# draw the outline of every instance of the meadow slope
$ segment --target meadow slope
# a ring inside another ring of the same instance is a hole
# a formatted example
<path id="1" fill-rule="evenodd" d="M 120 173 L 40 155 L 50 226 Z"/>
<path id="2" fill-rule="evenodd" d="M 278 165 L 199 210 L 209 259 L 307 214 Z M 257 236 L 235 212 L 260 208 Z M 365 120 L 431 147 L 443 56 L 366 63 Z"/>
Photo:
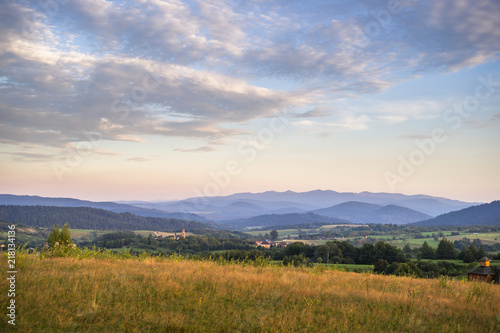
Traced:
<path id="1" fill-rule="evenodd" d="M 160 259 L 81 259 L 67 258 L 40 259 L 32 254 L 18 260 L 17 287 L 17 331 L 22 332 L 245 332 L 486 332 L 496 332 L 500 324 L 500 286 L 462 281 L 452 281 L 446 278 L 430 280 L 369 274 L 350 273 L 319 268 L 296 268 L 217 263 L 176 258 Z M 0 299 L 4 310 L 7 304 L 7 280 L 3 278 L 0 283 Z M 6 258 L 2 254 L 2 267 L 6 268 Z M 8 326 L 3 314 L 2 327 Z"/>

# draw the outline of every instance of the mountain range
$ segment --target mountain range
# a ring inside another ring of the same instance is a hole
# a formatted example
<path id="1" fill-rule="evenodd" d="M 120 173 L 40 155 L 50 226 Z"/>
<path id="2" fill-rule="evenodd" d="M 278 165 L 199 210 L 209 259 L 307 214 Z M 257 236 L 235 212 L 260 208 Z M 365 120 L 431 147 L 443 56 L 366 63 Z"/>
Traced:
<path id="1" fill-rule="evenodd" d="M 271 191 L 260 193 L 239 193 L 227 196 L 205 197 L 196 197 L 183 200 L 166 202 L 125 202 L 139 207 L 172 211 L 194 213 L 214 221 L 220 221 L 249 218 L 260 215 L 315 212 L 321 215 L 317 210 L 331 207 L 348 202 L 359 202 L 378 205 L 378 209 L 392 205 L 413 210 L 424 215 L 419 216 L 423 219 L 428 219 L 446 213 L 469 207 L 481 203 L 472 203 L 424 195 L 409 195 L 389 193 L 375 193 L 367 192 L 355 193 L 347 192 L 343 193 L 329 190 L 317 190 L 306 192 L 295 192 L 291 191 L 281 192 Z M 403 223 L 414 222 L 419 220 L 410 218 L 404 221 L 398 221 L 395 214 L 394 219 L 388 218 L 374 219 L 372 223 Z"/>
<path id="2" fill-rule="evenodd" d="M 97 202 L 67 198 L 48 198 L 33 196 L 0 195 L 0 205 L 76 207 L 86 207 L 102 209 L 118 213 L 126 212 L 141 216 L 181 219 L 202 222 L 214 221 L 226 227 L 233 225 L 239 228 L 247 226 L 270 226 L 274 220 L 278 224 L 295 224 L 319 222 L 333 222 L 338 221 L 354 223 L 384 223 L 403 224 L 431 220 L 436 216 L 467 208 L 479 204 L 423 195 L 405 195 L 401 194 L 364 192 L 358 193 L 316 190 L 307 192 L 281 192 L 271 191 L 260 193 L 239 193 L 226 196 L 189 198 L 184 200 L 157 202 L 137 201 Z"/>

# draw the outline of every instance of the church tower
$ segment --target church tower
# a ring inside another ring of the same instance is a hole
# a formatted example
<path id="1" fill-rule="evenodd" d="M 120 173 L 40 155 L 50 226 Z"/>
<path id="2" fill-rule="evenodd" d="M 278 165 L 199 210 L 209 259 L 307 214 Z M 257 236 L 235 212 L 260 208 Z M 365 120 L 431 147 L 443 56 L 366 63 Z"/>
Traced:
<path id="1" fill-rule="evenodd" d="M 185 229 L 183 226 L 182 232 L 181 236 L 182 234 L 182 238 L 185 238 L 186 237 L 185 233 Z"/>

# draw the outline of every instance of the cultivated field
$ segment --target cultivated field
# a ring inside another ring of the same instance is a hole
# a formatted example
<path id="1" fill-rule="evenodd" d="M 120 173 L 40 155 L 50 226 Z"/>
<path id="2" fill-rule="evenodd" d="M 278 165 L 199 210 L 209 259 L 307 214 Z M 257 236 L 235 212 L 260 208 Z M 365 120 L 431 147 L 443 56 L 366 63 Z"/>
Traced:
<path id="1" fill-rule="evenodd" d="M 320 266 L 306 269 L 282 267 L 217 263 L 174 258 L 90 259 L 61 258 L 45 259 L 26 254 L 18 263 L 16 304 L 18 313 L 16 329 L 20 332 L 430 332 L 497 332 L 500 324 L 500 286 L 481 283 L 453 281 L 445 278 L 433 280 L 334 271 Z M 4 277 L 0 282 L 0 300 L 4 310 L 7 302 L 7 281 Z M 2 315 L 1 326 L 6 327 L 6 316 Z M 2 267 L 6 268 L 6 256 L 2 255 Z"/>

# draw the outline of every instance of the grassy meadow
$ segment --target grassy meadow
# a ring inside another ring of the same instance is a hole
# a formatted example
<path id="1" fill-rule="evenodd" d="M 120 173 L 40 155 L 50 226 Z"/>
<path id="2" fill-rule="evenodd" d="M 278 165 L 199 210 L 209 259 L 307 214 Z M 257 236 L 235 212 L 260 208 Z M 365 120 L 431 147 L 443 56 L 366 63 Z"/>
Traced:
<path id="1" fill-rule="evenodd" d="M 22 332 L 357 332 L 498 332 L 500 325 L 500 286 L 482 283 L 452 280 L 445 278 L 431 280 L 336 271 L 319 266 L 312 268 L 293 268 L 264 265 L 222 264 L 206 261 L 187 260 L 178 257 L 162 258 L 101 259 L 45 258 L 25 254 L 17 261 L 18 271 L 16 285 L 17 331 Z M 4 277 L 0 282 L 0 300 L 4 310 L 7 303 L 7 281 Z M 2 255 L 2 266 L 6 272 L 6 256 Z M 2 328 L 8 326 L 3 314 Z"/>

